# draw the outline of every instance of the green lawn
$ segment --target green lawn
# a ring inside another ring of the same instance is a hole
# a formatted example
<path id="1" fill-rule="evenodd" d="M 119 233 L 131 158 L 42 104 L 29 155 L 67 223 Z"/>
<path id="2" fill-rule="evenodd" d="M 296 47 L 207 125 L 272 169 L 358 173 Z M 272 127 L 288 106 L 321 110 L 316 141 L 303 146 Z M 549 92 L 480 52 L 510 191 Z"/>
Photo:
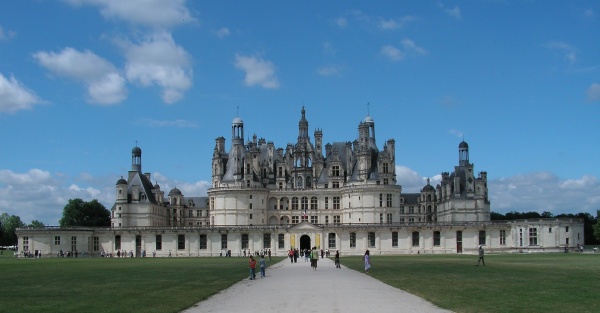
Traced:
<path id="1" fill-rule="evenodd" d="M 373 267 L 370 275 L 388 284 L 424 298 L 440 307 L 458 312 L 600 312 L 600 254 L 556 253 L 558 254 L 517 254 L 485 255 L 486 266 L 476 266 L 478 256 L 470 255 L 420 255 L 398 256 L 371 256 Z M 342 258 L 342 264 L 361 271 L 365 269 L 360 258 Z"/>
<path id="2" fill-rule="evenodd" d="M 34 259 L 16 259 L 6 254 L 0 256 L 0 312 L 178 312 L 247 277 L 247 258 L 145 258 L 123 259 L 91 258 L 65 259 L 50 258 Z M 486 255 L 486 267 L 475 265 L 478 257 L 471 255 L 436 255 L 372 256 L 373 269 L 370 275 L 386 283 L 422 297 L 443 308 L 459 312 L 600 312 L 600 254 L 558 254 L 520 254 Z M 361 257 L 342 257 L 342 264 L 358 270 L 362 268 Z M 272 265 L 283 258 L 273 258 Z"/>

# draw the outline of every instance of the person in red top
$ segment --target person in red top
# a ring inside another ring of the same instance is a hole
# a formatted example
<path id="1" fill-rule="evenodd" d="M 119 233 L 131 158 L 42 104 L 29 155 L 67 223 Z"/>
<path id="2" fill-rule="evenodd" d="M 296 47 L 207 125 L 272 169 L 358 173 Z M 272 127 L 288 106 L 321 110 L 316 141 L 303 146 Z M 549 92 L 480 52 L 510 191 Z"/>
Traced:
<path id="1" fill-rule="evenodd" d="M 250 271 L 250 280 L 254 280 L 256 277 L 255 269 L 256 267 L 256 260 L 252 257 L 254 256 L 250 255 L 249 265 Z"/>

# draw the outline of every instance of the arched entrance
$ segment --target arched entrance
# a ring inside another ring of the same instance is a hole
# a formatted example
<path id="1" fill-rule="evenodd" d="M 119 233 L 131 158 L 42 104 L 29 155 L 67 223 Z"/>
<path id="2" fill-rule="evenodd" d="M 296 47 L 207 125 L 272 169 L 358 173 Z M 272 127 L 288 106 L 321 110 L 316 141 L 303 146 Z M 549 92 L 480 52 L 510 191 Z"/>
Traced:
<path id="1" fill-rule="evenodd" d="M 300 250 L 302 251 L 306 249 L 309 250 L 311 250 L 311 241 L 309 236 L 307 235 L 302 235 L 300 238 Z"/>

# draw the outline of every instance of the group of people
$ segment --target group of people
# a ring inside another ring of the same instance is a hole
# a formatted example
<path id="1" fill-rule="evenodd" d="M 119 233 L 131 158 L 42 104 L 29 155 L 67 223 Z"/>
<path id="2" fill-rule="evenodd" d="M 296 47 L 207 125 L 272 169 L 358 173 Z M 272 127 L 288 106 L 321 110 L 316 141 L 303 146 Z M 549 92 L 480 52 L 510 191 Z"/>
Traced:
<path id="1" fill-rule="evenodd" d="M 256 278 L 256 261 L 252 255 L 250 255 L 249 263 L 250 275 L 250 280 L 255 280 Z M 264 255 L 260 255 L 259 265 L 260 269 L 260 277 L 265 279 L 266 275 L 266 262 L 264 258 Z"/>

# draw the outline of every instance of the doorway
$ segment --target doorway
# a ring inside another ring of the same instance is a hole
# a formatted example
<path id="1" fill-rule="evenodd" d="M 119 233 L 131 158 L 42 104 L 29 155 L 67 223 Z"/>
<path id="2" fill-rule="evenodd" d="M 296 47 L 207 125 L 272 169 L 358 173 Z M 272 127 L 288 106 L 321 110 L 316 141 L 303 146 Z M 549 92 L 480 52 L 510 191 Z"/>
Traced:
<path id="1" fill-rule="evenodd" d="M 304 251 L 305 249 L 310 250 L 311 250 L 311 245 L 310 236 L 306 235 L 302 235 L 300 238 L 300 251 Z"/>
<path id="2" fill-rule="evenodd" d="M 135 256 L 138 257 L 142 256 L 141 255 L 141 248 L 142 244 L 141 241 L 141 237 L 142 236 L 138 235 L 136 237 L 136 252 Z"/>
<path id="3" fill-rule="evenodd" d="M 462 231 L 457 231 L 456 234 L 456 243 L 457 247 L 456 249 L 457 253 L 461 253 L 463 252 L 462 245 Z"/>

